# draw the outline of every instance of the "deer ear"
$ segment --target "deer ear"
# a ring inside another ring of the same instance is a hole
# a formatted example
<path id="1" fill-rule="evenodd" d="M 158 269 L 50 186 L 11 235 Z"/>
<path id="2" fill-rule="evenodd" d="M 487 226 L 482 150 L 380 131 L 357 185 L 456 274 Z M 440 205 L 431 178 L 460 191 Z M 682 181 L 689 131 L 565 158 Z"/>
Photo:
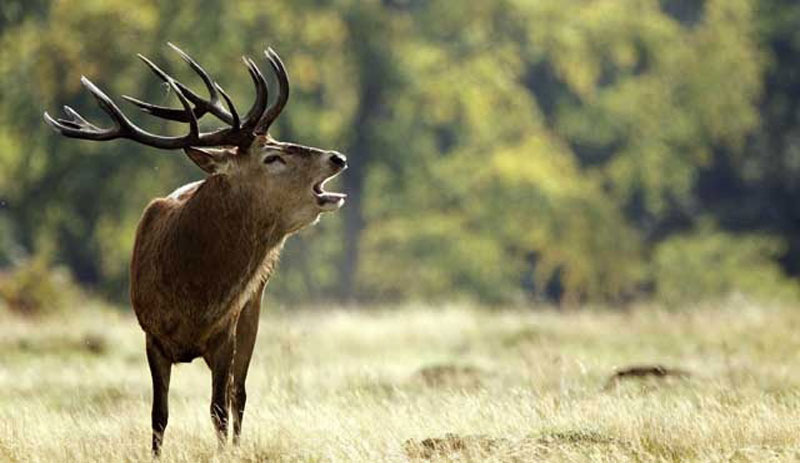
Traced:
<path id="1" fill-rule="evenodd" d="M 185 153 L 196 165 L 209 174 L 213 174 L 219 172 L 224 171 L 232 156 L 236 155 L 237 148 L 200 148 L 188 147 L 183 149 Z"/>

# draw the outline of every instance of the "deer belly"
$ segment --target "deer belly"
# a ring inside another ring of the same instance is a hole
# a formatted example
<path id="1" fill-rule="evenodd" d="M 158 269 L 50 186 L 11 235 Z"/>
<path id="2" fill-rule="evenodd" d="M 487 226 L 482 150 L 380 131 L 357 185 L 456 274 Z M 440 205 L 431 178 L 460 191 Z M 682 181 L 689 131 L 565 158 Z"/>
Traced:
<path id="1" fill-rule="evenodd" d="M 190 297 L 186 292 L 172 287 L 162 286 L 153 289 L 145 294 L 133 291 L 133 306 L 140 325 L 145 332 L 156 339 L 164 352 L 173 362 L 187 362 L 204 355 L 216 345 L 219 337 L 232 333 L 241 311 L 258 287 L 261 280 L 256 277 L 245 284 L 241 284 L 229 289 L 225 295 L 220 295 L 215 299 L 223 301 L 216 303 L 211 300 L 194 297 Z"/>
<path id="2" fill-rule="evenodd" d="M 189 314 L 179 311 L 165 310 L 157 314 L 149 313 L 141 310 L 135 311 L 140 325 L 145 332 L 157 340 L 165 355 L 174 362 L 190 362 L 195 358 L 203 356 L 217 344 L 217 339 L 233 332 L 238 315 L 242 311 L 231 308 L 203 312 L 202 314 Z"/>

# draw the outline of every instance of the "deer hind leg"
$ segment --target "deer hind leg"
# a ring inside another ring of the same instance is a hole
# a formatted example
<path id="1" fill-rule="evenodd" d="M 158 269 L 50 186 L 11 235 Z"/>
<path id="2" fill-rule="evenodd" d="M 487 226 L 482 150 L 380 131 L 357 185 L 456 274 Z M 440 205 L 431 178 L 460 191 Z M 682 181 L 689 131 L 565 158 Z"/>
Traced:
<path id="1" fill-rule="evenodd" d="M 263 284 L 245 306 L 237 322 L 236 335 L 236 345 L 233 368 L 233 388 L 231 392 L 233 427 L 233 444 L 238 444 L 240 436 L 243 417 L 247 397 L 246 393 L 245 382 L 255 343 L 258 327 L 262 294 L 264 287 Z"/>
<path id="2" fill-rule="evenodd" d="M 213 343 L 216 347 L 205 355 L 204 359 L 212 371 L 212 392 L 210 413 L 221 446 L 227 441 L 228 431 L 229 409 L 233 361 L 235 342 L 233 330 L 229 330 L 220 337 L 218 342 Z"/>
<path id="3" fill-rule="evenodd" d="M 152 435 L 152 452 L 154 456 L 159 456 L 164 434 L 168 420 L 168 395 L 172 363 L 162 352 L 152 337 L 148 335 L 146 338 L 146 353 L 153 385 L 153 397 L 151 417 Z"/>

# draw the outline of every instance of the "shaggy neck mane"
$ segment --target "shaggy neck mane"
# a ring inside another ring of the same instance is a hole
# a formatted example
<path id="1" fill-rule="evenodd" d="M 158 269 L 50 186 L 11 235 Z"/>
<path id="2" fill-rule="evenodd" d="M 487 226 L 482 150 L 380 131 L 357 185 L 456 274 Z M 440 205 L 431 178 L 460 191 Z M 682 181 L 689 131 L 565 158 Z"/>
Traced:
<path id="1" fill-rule="evenodd" d="M 189 295 L 202 306 L 223 310 L 237 299 L 247 300 L 259 285 L 268 279 L 277 260 L 287 233 L 283 228 L 280 211 L 269 206 L 267 201 L 257 197 L 252 189 L 233 184 L 224 175 L 214 175 L 206 180 L 193 195 L 174 216 L 175 224 L 171 231 L 172 238 L 167 242 L 173 249 L 162 254 L 178 257 L 166 270 L 169 274 L 182 275 L 182 286 L 177 293 Z M 213 318 L 219 314 L 216 310 L 211 310 L 202 317 Z"/>

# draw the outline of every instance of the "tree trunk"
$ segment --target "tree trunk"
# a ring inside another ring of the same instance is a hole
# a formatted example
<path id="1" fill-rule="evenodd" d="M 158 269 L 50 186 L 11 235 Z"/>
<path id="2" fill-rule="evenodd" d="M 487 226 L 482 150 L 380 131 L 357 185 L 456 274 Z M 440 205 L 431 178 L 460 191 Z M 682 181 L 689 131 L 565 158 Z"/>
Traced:
<path id="1" fill-rule="evenodd" d="M 377 159 L 382 150 L 376 136 L 382 114 L 383 103 L 391 81 L 391 58 L 385 34 L 389 28 L 382 26 L 383 12 L 369 11 L 367 6 L 364 10 L 358 9 L 346 17 L 351 39 L 351 46 L 358 61 L 359 77 L 359 104 L 354 118 L 353 133 L 348 153 L 350 158 L 348 171 L 344 175 L 343 182 L 348 198 L 344 210 L 344 252 L 342 256 L 341 270 L 339 282 L 340 300 L 344 302 L 352 302 L 358 299 L 357 277 L 359 265 L 361 236 L 366 224 L 363 209 L 364 186 L 369 164 Z"/>

